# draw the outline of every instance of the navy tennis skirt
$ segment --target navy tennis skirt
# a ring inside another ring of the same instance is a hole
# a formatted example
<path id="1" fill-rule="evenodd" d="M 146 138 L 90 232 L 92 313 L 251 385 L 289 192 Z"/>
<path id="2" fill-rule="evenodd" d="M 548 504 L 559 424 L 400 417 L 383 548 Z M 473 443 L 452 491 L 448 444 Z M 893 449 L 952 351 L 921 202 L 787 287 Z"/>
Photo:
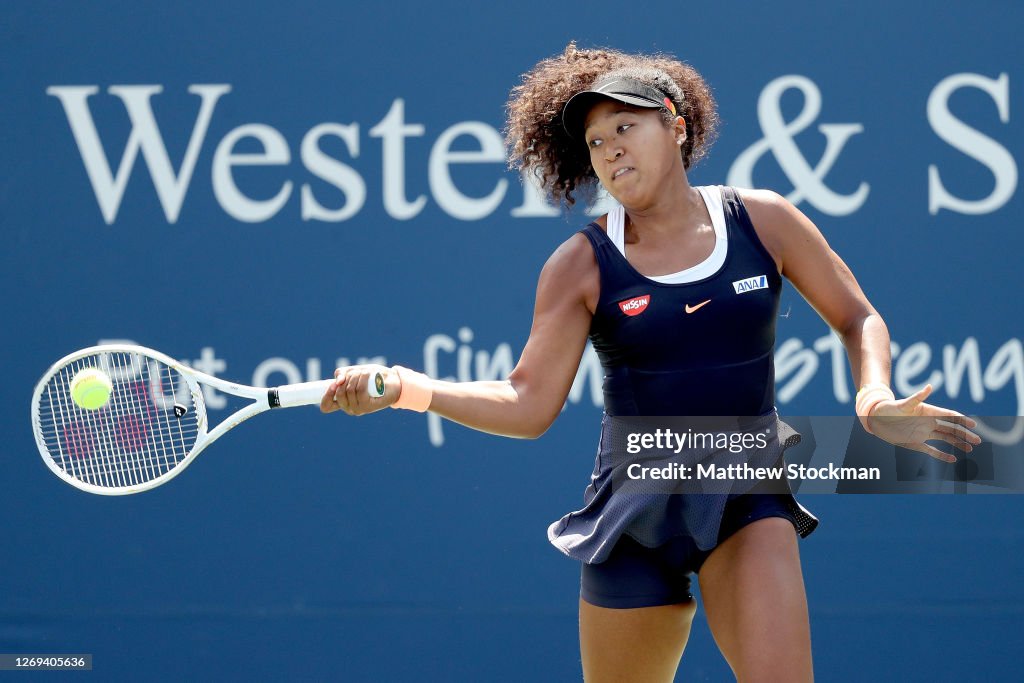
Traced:
<path id="1" fill-rule="evenodd" d="M 619 609 L 646 607 L 692 602 L 690 575 L 697 573 L 714 548 L 701 551 L 690 536 L 678 536 L 657 547 L 648 548 L 627 535 L 622 535 L 615 544 L 607 559 L 597 564 L 582 564 L 581 599 L 596 606 Z M 792 511 L 791 497 L 777 494 L 748 493 L 730 500 L 725 507 L 718 537 L 719 544 L 745 526 L 761 519 L 780 516 L 793 522 L 795 534 L 800 528 Z"/>

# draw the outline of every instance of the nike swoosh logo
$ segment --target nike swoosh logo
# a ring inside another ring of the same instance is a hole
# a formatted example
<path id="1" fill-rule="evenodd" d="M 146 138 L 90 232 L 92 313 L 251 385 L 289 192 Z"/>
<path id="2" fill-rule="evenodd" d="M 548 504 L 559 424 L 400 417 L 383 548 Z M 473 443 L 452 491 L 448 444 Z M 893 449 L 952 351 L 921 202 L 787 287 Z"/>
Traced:
<path id="1" fill-rule="evenodd" d="M 688 315 L 696 311 L 702 307 L 710 303 L 711 299 L 708 299 L 692 307 L 688 304 L 685 305 L 685 311 Z"/>

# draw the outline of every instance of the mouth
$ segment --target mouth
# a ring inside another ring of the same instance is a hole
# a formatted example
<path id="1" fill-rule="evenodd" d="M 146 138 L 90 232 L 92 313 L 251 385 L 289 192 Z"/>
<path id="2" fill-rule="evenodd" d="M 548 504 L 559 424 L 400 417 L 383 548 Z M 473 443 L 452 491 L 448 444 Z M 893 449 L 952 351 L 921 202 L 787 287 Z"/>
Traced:
<path id="1" fill-rule="evenodd" d="M 625 167 L 619 169 L 613 173 L 611 179 L 614 180 L 623 175 L 636 169 L 632 167 Z"/>

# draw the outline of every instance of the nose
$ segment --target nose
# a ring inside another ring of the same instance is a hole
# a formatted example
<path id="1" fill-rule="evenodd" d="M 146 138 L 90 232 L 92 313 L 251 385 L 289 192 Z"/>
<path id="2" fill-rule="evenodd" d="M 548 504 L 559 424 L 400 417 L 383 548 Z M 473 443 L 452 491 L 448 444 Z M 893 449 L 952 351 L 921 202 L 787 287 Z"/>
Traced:
<path id="1" fill-rule="evenodd" d="M 617 147 L 613 149 L 610 144 L 605 155 L 607 161 L 611 162 L 616 160 L 622 156 L 623 152 L 621 148 Z"/>

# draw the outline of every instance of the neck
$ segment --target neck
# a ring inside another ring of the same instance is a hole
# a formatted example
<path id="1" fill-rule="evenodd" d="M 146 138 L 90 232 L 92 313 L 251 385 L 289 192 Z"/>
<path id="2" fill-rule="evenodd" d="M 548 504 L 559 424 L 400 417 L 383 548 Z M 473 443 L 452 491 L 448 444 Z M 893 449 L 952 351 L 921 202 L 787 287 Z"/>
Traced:
<path id="1" fill-rule="evenodd" d="M 673 175 L 672 179 L 651 205 L 643 207 L 626 207 L 627 226 L 637 233 L 655 236 L 673 234 L 688 226 L 703 224 L 705 209 L 704 203 L 697 190 L 690 185 L 684 171 Z"/>

